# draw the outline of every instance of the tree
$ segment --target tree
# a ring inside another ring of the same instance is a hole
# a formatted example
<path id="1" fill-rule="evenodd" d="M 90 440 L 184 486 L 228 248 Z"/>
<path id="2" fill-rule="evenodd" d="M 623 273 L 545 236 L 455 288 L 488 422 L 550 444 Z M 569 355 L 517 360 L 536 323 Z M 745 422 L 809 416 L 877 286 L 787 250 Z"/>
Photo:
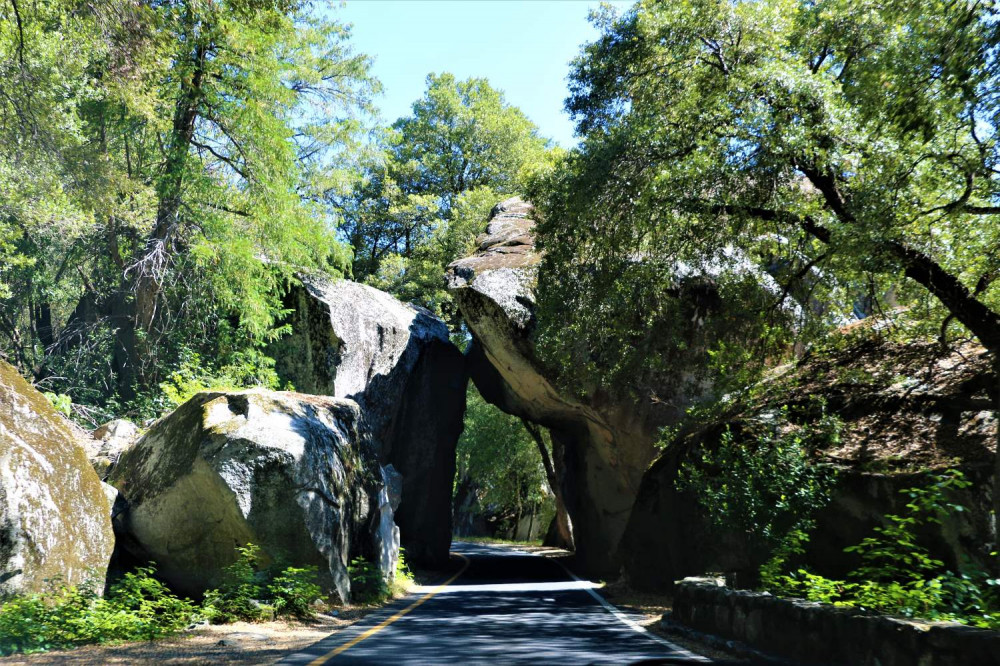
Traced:
<path id="1" fill-rule="evenodd" d="M 749 2 L 693 0 L 679 3 L 640 2 L 620 18 L 606 11 L 596 17 L 603 34 L 574 62 L 568 110 L 574 114 L 584 144 L 569 160 L 566 175 L 550 184 L 541 232 L 549 251 L 541 282 L 550 338 L 586 303 L 588 311 L 615 316 L 624 290 L 634 286 L 648 301 L 629 304 L 653 312 L 659 302 L 656 292 L 616 278 L 621 275 L 662 284 L 663 267 L 735 244 L 765 262 L 788 265 L 788 285 L 819 267 L 848 283 L 871 283 L 874 299 L 888 284 L 898 284 L 903 304 L 933 295 L 944 328 L 962 326 L 994 354 L 1000 377 L 1000 291 L 994 282 L 1000 268 L 1000 177 L 997 133 L 1000 116 L 1000 19 L 995 4 L 768 0 Z M 571 267 L 587 264 L 604 278 L 585 279 Z M 625 271 L 626 257 L 643 256 L 642 268 Z M 1000 521 L 1000 492 L 993 495 Z"/>
<path id="2" fill-rule="evenodd" d="M 383 150 L 362 166 L 365 176 L 351 195 L 337 202 L 345 217 L 342 231 L 354 249 L 354 279 L 365 280 L 406 300 L 416 301 L 446 316 L 457 327 L 457 315 L 444 288 L 442 275 L 447 264 L 470 251 L 490 208 L 503 198 L 521 191 L 528 176 L 550 162 L 550 149 L 533 124 L 521 111 L 506 102 L 502 94 L 481 77 L 458 81 L 452 74 L 428 75 L 425 95 L 413 104 L 411 115 L 398 119 L 383 138 Z"/>
<path id="3" fill-rule="evenodd" d="M 337 179 L 377 84 L 368 74 L 369 59 L 349 52 L 347 28 L 313 14 L 309 4 L 282 0 L 187 0 L 175 2 L 98 3 L 82 10 L 41 3 L 21 6 L 17 26 L 23 27 L 23 39 L 5 34 L 3 61 L 13 68 L 12 85 L 62 97 L 55 107 L 72 132 L 54 142 L 39 131 L 23 146 L 3 136 L 4 170 L 14 171 L 14 153 L 49 158 L 56 191 L 66 199 L 78 223 L 31 224 L 46 209 L 34 198 L 31 208 L 10 213 L 31 266 L 22 262 L 18 287 L 3 309 L 14 314 L 4 327 L 25 372 L 82 390 L 99 386 L 97 401 L 115 396 L 128 403 L 149 394 L 183 356 L 198 352 L 222 364 L 240 358 L 267 365 L 255 347 L 276 335 L 281 292 L 297 267 L 320 267 L 334 272 L 346 268 L 346 251 L 334 239 L 332 215 L 319 201 Z M 57 56 L 71 62 L 82 83 L 62 88 L 56 80 L 40 83 L 32 67 L 52 78 L 53 60 L 48 42 L 61 45 Z M 49 107 L 26 95 L 33 109 Z M 86 367 L 85 378 L 66 364 Z"/>
<path id="4" fill-rule="evenodd" d="M 506 414 L 484 400 L 474 388 L 469 387 L 464 429 L 457 446 L 457 477 L 460 484 L 464 478 L 470 480 L 476 490 L 480 506 L 487 509 L 501 521 L 515 528 L 520 519 L 529 514 L 533 515 L 548 498 L 545 491 L 546 473 L 533 437 L 516 417 Z"/>

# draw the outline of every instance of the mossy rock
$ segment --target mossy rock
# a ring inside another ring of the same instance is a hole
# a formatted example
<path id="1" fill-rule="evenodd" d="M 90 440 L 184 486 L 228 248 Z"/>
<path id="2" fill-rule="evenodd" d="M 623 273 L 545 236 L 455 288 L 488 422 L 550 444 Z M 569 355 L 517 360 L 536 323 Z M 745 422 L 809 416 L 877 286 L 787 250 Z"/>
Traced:
<path id="1" fill-rule="evenodd" d="M 114 545 L 109 502 L 99 478 L 64 421 L 42 394 L 29 385 L 11 365 L 0 361 L 0 596 L 43 591 L 51 579 L 73 586 L 90 579 L 101 591 Z"/>

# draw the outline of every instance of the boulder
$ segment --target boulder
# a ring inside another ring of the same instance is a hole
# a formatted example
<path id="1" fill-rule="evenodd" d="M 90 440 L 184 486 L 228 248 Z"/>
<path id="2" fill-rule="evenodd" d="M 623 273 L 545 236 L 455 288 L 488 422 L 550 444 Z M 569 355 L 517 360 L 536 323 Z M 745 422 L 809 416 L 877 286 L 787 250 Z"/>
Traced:
<path id="1" fill-rule="evenodd" d="M 863 335 L 857 340 L 844 339 L 839 351 L 821 354 L 775 370 L 755 391 L 752 403 L 734 406 L 726 416 L 671 441 L 645 475 L 622 542 L 623 563 L 632 583 L 642 588 L 668 590 L 678 579 L 711 571 L 738 572 L 751 579 L 767 555 L 748 551 L 744 539 L 713 526 L 692 494 L 678 492 L 675 481 L 685 455 L 696 447 L 713 446 L 727 429 L 739 444 L 752 438 L 753 426 L 785 408 L 791 415 L 788 427 L 808 425 L 831 413 L 843 423 L 835 440 L 812 452 L 816 459 L 836 467 L 837 477 L 827 505 L 815 515 L 816 522 L 800 563 L 827 577 L 840 579 L 861 563 L 856 555 L 843 552 L 885 524 L 886 514 L 905 514 L 909 496 L 900 491 L 929 483 L 926 471 L 959 468 L 972 486 L 952 493 L 949 500 L 966 508 L 952 513 L 939 524 L 930 522 L 919 535 L 934 557 L 956 571 L 969 563 L 988 571 L 991 563 L 986 555 L 995 539 L 991 531 L 991 476 L 995 447 L 996 421 L 991 409 L 990 388 L 995 385 L 987 352 L 975 344 L 964 344 L 946 353 L 935 343 L 894 343 Z"/>
<path id="2" fill-rule="evenodd" d="M 553 455 L 563 501 L 572 521 L 579 565 L 591 575 L 616 575 L 620 566 L 618 547 L 645 471 L 658 452 L 654 445 L 662 428 L 682 418 L 688 406 L 712 394 L 702 330 L 707 311 L 725 313 L 727 304 L 715 289 L 716 277 L 735 273 L 754 290 L 781 293 L 773 279 L 753 266 L 737 251 L 728 249 L 697 264 L 679 264 L 675 267 L 677 311 L 689 313 L 682 323 L 690 333 L 688 344 L 667 351 L 671 368 L 652 389 L 611 391 L 597 387 L 571 391 L 559 386 L 559 370 L 545 365 L 535 348 L 537 271 L 543 255 L 534 248 L 534 206 L 516 197 L 500 202 L 492 211 L 484 234 L 478 238 L 478 250 L 471 256 L 452 263 L 448 270 L 448 286 L 475 340 L 466 356 L 472 378 L 483 397 L 507 412 L 549 428 L 554 447 Z M 649 338 L 654 340 L 661 331 L 649 330 Z"/>
<path id="3" fill-rule="evenodd" d="M 451 536 L 451 498 L 455 469 L 455 448 L 462 429 L 467 379 L 463 356 L 451 342 L 446 325 L 425 309 L 402 303 L 385 292 L 347 280 L 336 280 L 319 274 L 301 275 L 302 286 L 289 293 L 291 334 L 270 348 L 279 376 L 304 392 L 353 399 L 360 405 L 363 419 L 382 465 L 392 465 L 402 476 L 401 502 L 395 516 L 408 557 L 414 562 L 435 567 L 447 562 Z"/>
<path id="4" fill-rule="evenodd" d="M 68 586 L 90 581 L 101 591 L 114 546 L 109 500 L 101 483 L 69 428 L 43 395 L 30 386 L 12 366 L 0 361 L 0 596 L 44 591 L 47 579 L 59 579 Z"/>
<path id="5" fill-rule="evenodd" d="M 168 416 L 161 419 L 114 465 L 108 480 L 124 495 L 129 508 L 115 518 L 124 545 L 135 556 L 156 561 L 160 572 L 177 590 L 194 595 L 219 584 L 222 570 L 236 559 L 236 548 L 251 542 L 261 547 L 265 559 L 287 565 L 319 567 L 322 586 L 345 600 L 349 599 L 348 563 L 358 555 L 371 560 L 384 551 L 390 556 L 380 560 L 384 575 L 390 576 L 396 564 L 379 539 L 385 539 L 392 511 L 385 501 L 384 475 L 360 422 L 360 409 L 353 401 L 293 393 L 255 391 L 199 393 Z"/>
<path id="6" fill-rule="evenodd" d="M 93 431 L 90 438 L 84 441 L 84 445 L 91 463 L 95 470 L 102 479 L 106 477 L 108 472 L 123 452 L 131 448 L 140 437 L 140 431 L 138 426 L 130 421 L 123 419 L 116 419 L 102 425 Z"/>

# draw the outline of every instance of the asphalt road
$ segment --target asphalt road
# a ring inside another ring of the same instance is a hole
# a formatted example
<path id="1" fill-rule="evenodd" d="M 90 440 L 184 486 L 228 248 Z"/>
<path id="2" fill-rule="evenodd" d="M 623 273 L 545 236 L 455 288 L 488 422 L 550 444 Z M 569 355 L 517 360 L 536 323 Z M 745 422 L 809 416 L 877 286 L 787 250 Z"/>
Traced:
<path id="1" fill-rule="evenodd" d="M 355 625 L 335 633 L 316 644 L 279 662 L 286 665 L 400 664 L 705 664 L 713 662 L 642 630 L 627 615 L 601 601 L 592 583 L 575 579 L 555 561 L 505 547 L 455 543 L 451 551 L 464 569 L 445 586 L 426 586 Z"/>

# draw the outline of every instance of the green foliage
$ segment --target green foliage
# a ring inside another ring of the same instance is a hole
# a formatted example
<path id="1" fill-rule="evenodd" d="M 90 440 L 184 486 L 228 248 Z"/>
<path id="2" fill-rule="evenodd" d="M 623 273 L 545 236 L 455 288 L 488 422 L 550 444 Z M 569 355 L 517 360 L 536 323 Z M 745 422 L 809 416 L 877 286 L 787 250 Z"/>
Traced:
<path id="1" fill-rule="evenodd" d="M 382 138 L 381 152 L 362 163 L 363 176 L 350 195 L 335 200 L 345 219 L 340 229 L 354 249 L 353 278 L 364 280 L 405 300 L 416 302 L 445 317 L 456 331 L 459 325 L 451 299 L 444 287 L 443 275 L 446 265 L 471 251 L 475 237 L 482 232 L 489 209 L 502 199 L 522 191 L 526 180 L 551 162 L 550 150 L 526 115 L 505 101 L 502 93 L 480 77 L 460 81 L 448 73 L 428 76 L 425 95 L 414 103 L 411 115 L 398 119 Z"/>
<path id="2" fill-rule="evenodd" d="M 390 597 L 398 597 L 407 594 L 414 583 L 414 577 L 405 560 L 405 554 L 404 549 L 400 548 L 393 579 L 389 584 L 389 589 Z"/>
<path id="3" fill-rule="evenodd" d="M 483 399 L 471 383 L 468 389 L 463 431 L 457 446 L 457 477 L 461 483 L 464 478 L 472 482 L 481 508 L 499 519 L 501 527 L 512 528 L 521 517 L 542 509 L 543 505 L 552 502 L 551 496 L 545 491 L 546 477 L 537 445 L 519 419 L 503 412 Z"/>
<path id="4" fill-rule="evenodd" d="M 84 644 L 139 640 L 153 640 L 178 632 L 198 618 L 198 608 L 191 602 L 172 595 L 162 583 L 155 579 L 152 567 L 141 567 L 127 574 L 111 588 L 108 595 L 102 598 L 87 584 L 71 588 L 53 581 L 49 593 L 12 598 L 0 605 L 0 654 L 19 652 L 33 652 L 73 647 Z"/>
<path id="5" fill-rule="evenodd" d="M 335 238 L 335 213 L 321 202 L 324 195 L 345 186 L 377 85 L 368 72 L 371 59 L 350 51 L 348 28 L 311 3 L 188 0 L 168 3 L 56 2 L 4 4 L 0 9 L 0 68 L 7 83 L 0 110 L 0 350 L 26 375 L 46 380 L 54 393 L 67 393 L 85 407 L 150 416 L 159 384 L 197 353 L 206 363 L 204 374 L 239 375 L 246 359 L 279 334 L 283 292 L 296 269 L 314 267 L 341 274 L 350 263 L 347 248 Z"/>
<path id="6" fill-rule="evenodd" d="M 357 557 L 351 561 L 348 567 L 348 572 L 351 585 L 351 596 L 354 603 L 369 604 L 382 602 L 390 596 L 389 586 L 380 572 L 377 565 L 361 557 Z"/>
<path id="7" fill-rule="evenodd" d="M 546 253 L 539 276 L 539 347 L 547 361 L 564 373 L 566 386 L 657 386 L 658 364 L 671 369 L 671 351 L 691 336 L 674 304 L 681 266 L 709 265 L 732 246 L 773 276 L 781 288 L 769 299 L 730 291 L 734 312 L 715 325 L 759 367 L 779 354 L 788 334 L 776 332 L 777 294 L 787 293 L 807 304 L 799 333 L 807 339 L 859 311 L 866 313 L 907 305 L 929 331 L 949 312 L 992 349 L 999 339 L 998 232 L 1000 81 L 998 11 L 995 4 L 903 3 L 779 0 L 689 0 L 670 3 L 644 0 L 619 17 L 608 7 L 594 17 L 602 36 L 586 46 L 573 65 L 567 109 L 575 117 L 582 142 L 550 176 L 537 183 L 530 195 L 543 213 L 538 232 Z M 722 277 L 724 291 L 740 285 L 737 272 Z M 724 366 L 744 371 L 743 362 Z"/>
<path id="8" fill-rule="evenodd" d="M 413 575 L 406 564 L 404 551 L 401 549 L 391 580 L 386 580 L 380 572 L 377 565 L 361 557 L 354 558 L 348 567 L 348 572 L 351 585 L 351 596 L 353 602 L 363 604 L 378 604 L 392 598 L 406 594 L 414 581 Z"/>
<path id="9" fill-rule="evenodd" d="M 270 608 L 261 603 L 267 576 L 262 569 L 260 560 L 261 552 L 259 547 L 251 543 L 237 548 L 238 559 L 225 569 L 223 581 L 219 588 L 206 592 L 204 601 L 205 615 L 213 624 L 223 624 L 238 621 L 255 622 L 270 618 Z"/>
<path id="10" fill-rule="evenodd" d="M 704 442 L 683 461 L 676 484 L 679 490 L 693 492 L 707 515 L 717 527 L 735 531 L 741 535 L 752 560 L 772 552 L 780 562 L 800 553 L 805 533 L 813 526 L 813 515 L 828 502 L 834 479 L 832 469 L 816 463 L 812 455 L 815 450 L 838 440 L 842 422 L 822 409 L 820 418 L 802 425 L 793 424 L 787 406 L 763 416 L 751 423 L 743 423 L 738 434 L 727 426 L 715 441 Z"/>
<path id="11" fill-rule="evenodd" d="M 948 515 L 962 512 L 965 508 L 949 500 L 949 495 L 970 485 L 959 470 L 950 470 L 929 475 L 929 485 L 901 490 L 909 499 L 904 515 L 886 515 L 887 524 L 874 529 L 873 534 L 844 551 L 859 554 L 863 563 L 848 575 L 847 580 L 831 580 L 801 568 L 788 575 L 777 573 L 777 567 L 762 578 L 764 585 L 773 591 L 805 597 L 809 600 L 872 611 L 939 620 L 949 620 L 990 628 L 1000 628 L 1000 579 L 991 578 L 986 572 L 967 566 L 958 572 L 945 569 L 943 562 L 933 558 L 918 538 L 919 528 L 929 524 L 939 524 Z"/>
<path id="12" fill-rule="evenodd" d="M 254 387 L 277 389 L 279 385 L 279 379 L 274 369 L 275 361 L 258 350 L 251 350 L 235 353 L 231 362 L 221 367 L 216 371 L 212 371 L 198 353 L 193 353 L 184 358 L 179 368 L 168 376 L 167 381 L 159 384 L 168 408 L 172 409 L 182 404 L 199 392 L 214 390 L 236 390 Z"/>
<path id="13" fill-rule="evenodd" d="M 72 416 L 72 400 L 70 396 L 63 394 L 57 394 L 50 392 L 46 392 L 42 394 L 52 405 L 56 410 L 65 416 L 68 417 Z"/>
<path id="14" fill-rule="evenodd" d="M 308 567 L 304 568 L 288 567 L 275 576 L 267 588 L 267 595 L 272 601 L 274 610 L 277 615 L 289 615 L 301 619 L 312 618 L 315 614 L 313 605 L 323 597 L 321 588 L 315 583 L 318 571 L 316 567 Z"/>

